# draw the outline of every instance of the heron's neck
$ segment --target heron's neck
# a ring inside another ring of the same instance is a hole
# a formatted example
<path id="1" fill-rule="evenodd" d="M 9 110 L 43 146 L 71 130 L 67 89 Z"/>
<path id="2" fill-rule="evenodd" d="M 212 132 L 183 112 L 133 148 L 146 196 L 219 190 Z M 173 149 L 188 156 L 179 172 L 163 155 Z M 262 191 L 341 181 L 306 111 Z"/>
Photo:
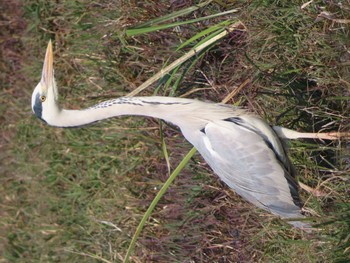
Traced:
<path id="1" fill-rule="evenodd" d="M 48 118 L 46 120 L 49 125 L 64 127 L 73 127 L 82 126 L 105 119 L 118 116 L 127 115 L 149 116 L 151 117 L 160 118 L 173 123 L 176 125 L 180 126 L 180 121 L 184 114 L 194 113 L 198 108 L 198 104 L 207 104 L 199 101 L 189 99 L 165 97 L 124 97 L 116 99 L 103 102 L 86 109 L 80 110 L 62 110 L 57 113 L 57 116 Z"/>

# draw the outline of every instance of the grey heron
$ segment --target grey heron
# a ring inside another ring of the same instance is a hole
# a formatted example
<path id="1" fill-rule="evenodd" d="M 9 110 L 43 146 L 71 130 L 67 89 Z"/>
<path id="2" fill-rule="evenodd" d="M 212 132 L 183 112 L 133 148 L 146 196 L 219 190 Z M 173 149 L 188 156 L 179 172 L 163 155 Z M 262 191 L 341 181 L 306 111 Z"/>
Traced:
<path id="1" fill-rule="evenodd" d="M 251 203 L 284 219 L 297 228 L 309 229 L 310 225 L 299 220 L 304 217 L 301 210 L 302 204 L 299 196 L 298 187 L 291 163 L 279 138 L 289 136 L 289 130 L 283 128 L 275 130 L 260 118 L 238 107 L 233 107 L 218 103 L 210 103 L 192 99 L 156 96 L 142 97 L 123 97 L 105 101 L 85 109 L 79 110 L 72 110 L 62 109 L 58 103 L 58 93 L 56 83 L 54 78 L 52 45 L 50 40 L 47 48 L 43 67 L 41 80 L 35 88 L 32 95 L 32 110 L 37 117 L 49 125 L 59 127 L 77 127 L 93 123 L 105 119 L 123 115 L 132 115 L 149 116 L 162 119 L 179 127 L 184 136 L 198 151 L 217 175 L 231 188 L 238 194 Z"/>

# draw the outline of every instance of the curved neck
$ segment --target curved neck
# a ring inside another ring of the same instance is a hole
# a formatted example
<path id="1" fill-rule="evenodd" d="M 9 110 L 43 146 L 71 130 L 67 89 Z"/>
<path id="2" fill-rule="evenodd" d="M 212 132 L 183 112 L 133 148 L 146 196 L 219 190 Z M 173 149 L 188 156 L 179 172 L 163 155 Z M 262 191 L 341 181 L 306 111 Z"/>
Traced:
<path id="1" fill-rule="evenodd" d="M 83 110 L 67 110 L 63 109 L 57 112 L 56 116 L 48 116 L 45 120 L 49 125 L 61 127 L 76 127 L 85 125 L 109 118 L 124 115 L 131 115 L 148 116 L 163 119 L 179 126 L 183 120 L 184 115 L 196 116 L 196 112 L 198 116 L 203 116 L 203 104 L 207 105 L 209 104 L 195 100 L 179 98 L 165 97 L 126 97 L 105 101 Z"/>

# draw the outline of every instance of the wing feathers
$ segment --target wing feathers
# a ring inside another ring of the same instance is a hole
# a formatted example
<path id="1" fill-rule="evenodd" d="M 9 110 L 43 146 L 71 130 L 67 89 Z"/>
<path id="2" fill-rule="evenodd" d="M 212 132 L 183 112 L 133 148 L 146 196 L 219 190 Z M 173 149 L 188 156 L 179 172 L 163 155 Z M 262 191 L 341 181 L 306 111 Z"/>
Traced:
<path id="1" fill-rule="evenodd" d="M 197 147 L 206 160 L 213 169 L 221 178 L 225 182 L 239 194 L 251 202 L 262 208 L 270 211 L 283 217 L 293 217 L 300 216 L 300 203 L 296 184 L 284 166 L 280 159 L 287 160 L 283 148 L 278 141 L 272 140 L 268 140 L 260 134 L 267 134 L 256 129 L 245 120 L 240 118 L 233 119 L 208 123 L 202 131 L 203 147 Z"/>

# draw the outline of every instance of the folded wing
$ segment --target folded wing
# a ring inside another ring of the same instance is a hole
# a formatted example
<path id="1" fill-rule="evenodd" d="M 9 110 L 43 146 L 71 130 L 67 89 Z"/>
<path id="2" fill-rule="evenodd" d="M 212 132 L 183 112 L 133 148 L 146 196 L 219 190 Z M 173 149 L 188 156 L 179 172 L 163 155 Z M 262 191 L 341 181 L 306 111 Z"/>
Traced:
<path id="1" fill-rule="evenodd" d="M 248 119 L 234 118 L 209 123 L 201 130 L 203 144 L 197 148 L 215 172 L 219 175 L 222 180 L 232 188 L 240 195 L 257 206 L 269 211 L 284 218 L 301 217 L 300 208 L 300 202 L 297 185 L 294 179 L 290 174 L 289 159 L 285 156 L 283 148 L 280 142 L 276 140 L 273 130 L 263 122 L 258 125 L 259 119 L 252 118 L 253 126 Z"/>

